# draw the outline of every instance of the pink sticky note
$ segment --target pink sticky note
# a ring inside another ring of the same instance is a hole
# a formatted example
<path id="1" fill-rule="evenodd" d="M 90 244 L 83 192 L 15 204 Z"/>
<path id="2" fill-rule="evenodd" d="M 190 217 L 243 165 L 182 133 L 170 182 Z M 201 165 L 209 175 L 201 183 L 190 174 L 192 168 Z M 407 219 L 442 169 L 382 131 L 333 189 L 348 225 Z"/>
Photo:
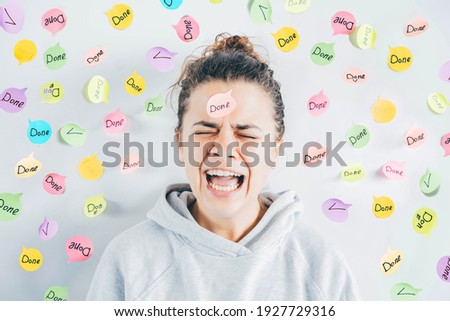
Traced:
<path id="1" fill-rule="evenodd" d="M 98 48 L 93 48 L 91 49 L 87 52 L 86 53 L 84 57 L 84 65 L 89 66 L 93 66 L 98 64 L 104 60 L 107 56 L 107 52 L 105 48 L 101 47 L 96 47 Z"/>
<path id="2" fill-rule="evenodd" d="M 127 124 L 127 116 L 123 114 L 120 110 L 120 108 L 116 108 L 118 109 L 114 112 L 110 113 L 105 117 L 104 122 L 104 127 L 107 132 L 111 134 L 115 134 L 118 133 L 123 132 Z"/>
<path id="3" fill-rule="evenodd" d="M 404 162 L 401 162 L 391 161 L 383 165 L 382 169 L 383 173 L 387 178 L 395 180 L 400 180 L 404 179 L 406 175 L 404 169 Z"/>
<path id="4" fill-rule="evenodd" d="M 68 263 L 75 261 L 80 262 L 88 260 L 92 255 L 94 249 L 91 240 L 83 236 L 75 236 L 67 240 L 65 248 L 68 256 Z"/>
<path id="5" fill-rule="evenodd" d="M 3 29 L 9 33 L 15 34 L 21 31 L 23 27 L 24 23 L 25 15 L 23 9 L 17 0 L 10 0 L 1 7 L 0 8 L 0 24 L 3 28 Z"/>
<path id="6" fill-rule="evenodd" d="M 404 27 L 404 34 L 409 37 L 419 35 L 427 30 L 429 26 L 427 21 L 420 17 L 418 17 L 414 19 L 407 22 L 407 23 Z"/>
<path id="7" fill-rule="evenodd" d="M 153 47 L 147 52 L 146 57 L 148 63 L 154 68 L 158 71 L 163 72 L 167 72 L 173 69 L 174 65 L 173 57 L 178 53 L 171 52 L 165 48 L 161 47 Z"/>
<path id="8" fill-rule="evenodd" d="M 307 151 L 305 155 L 303 155 L 302 162 L 303 165 L 309 167 L 318 167 L 326 159 L 327 151 L 326 147 L 324 147 L 319 143 L 316 144 L 319 146 L 310 146 Z"/>
<path id="9" fill-rule="evenodd" d="M 318 116 L 323 114 L 328 110 L 329 106 L 329 100 L 327 96 L 323 94 L 323 91 L 320 91 L 318 94 L 313 96 L 308 100 L 307 107 L 309 113 L 314 116 Z"/>
<path id="10" fill-rule="evenodd" d="M 368 80 L 368 75 L 362 70 L 358 68 L 351 68 L 345 73 L 344 78 L 344 80 L 349 83 L 355 84 L 359 84 L 364 83 Z"/>
<path id="11" fill-rule="evenodd" d="M 439 72 L 439 76 L 443 81 L 450 82 L 450 60 L 443 64 Z"/>
<path id="12" fill-rule="evenodd" d="M 351 34 L 355 28 L 356 26 L 356 21 L 355 17 L 350 13 L 345 11 L 341 11 L 334 14 L 331 19 L 331 25 L 333 29 L 333 34 L 331 35 L 344 34 Z"/>
<path id="13" fill-rule="evenodd" d="M 346 221 L 348 218 L 348 208 L 352 206 L 352 204 L 346 204 L 340 200 L 335 198 L 333 198 L 326 200 L 322 205 L 322 210 L 325 215 L 326 216 L 331 220 L 335 222 L 341 223 Z"/>
<path id="14" fill-rule="evenodd" d="M 144 164 L 141 164 L 139 154 L 132 154 L 125 157 L 123 157 L 120 169 L 123 174 L 129 173 L 139 168 L 144 166 Z"/>
<path id="15" fill-rule="evenodd" d="M 445 157 L 450 155 L 450 132 L 449 132 L 442 137 L 441 141 L 441 145 L 443 148 L 445 153 L 444 156 Z"/>
<path id="16" fill-rule="evenodd" d="M 200 30 L 197 21 L 193 18 L 187 15 L 181 17 L 177 25 L 173 25 L 176 31 L 178 36 L 182 41 L 189 42 L 194 41 L 199 35 Z"/>
<path id="17" fill-rule="evenodd" d="M 43 222 L 39 227 L 38 233 L 42 240 L 49 240 L 53 238 L 56 234 L 58 230 L 58 225 L 56 221 L 50 220 L 50 221 L 45 217 Z"/>
<path id="18" fill-rule="evenodd" d="M 48 11 L 43 15 L 41 19 L 41 23 L 42 27 L 52 33 L 53 36 L 58 32 L 63 29 L 66 25 L 67 18 L 63 11 L 61 9 L 57 8 L 53 8 Z"/>
<path id="19" fill-rule="evenodd" d="M 67 178 L 56 173 L 51 173 L 46 175 L 43 181 L 43 186 L 46 191 L 50 194 L 57 195 L 63 194 L 65 191 L 66 186 L 65 185 L 65 179 Z"/>
<path id="20" fill-rule="evenodd" d="M 427 138 L 425 130 L 421 128 L 417 128 L 413 126 L 409 131 L 405 134 L 404 141 L 405 146 L 411 149 L 416 149 L 423 145 Z"/>
<path id="21" fill-rule="evenodd" d="M 213 96 L 209 98 L 206 108 L 207 108 L 207 112 L 210 117 L 216 118 L 223 117 L 233 112 L 236 107 L 236 103 L 235 99 L 231 96 L 232 91 L 231 89 L 225 93 L 220 93 Z"/>

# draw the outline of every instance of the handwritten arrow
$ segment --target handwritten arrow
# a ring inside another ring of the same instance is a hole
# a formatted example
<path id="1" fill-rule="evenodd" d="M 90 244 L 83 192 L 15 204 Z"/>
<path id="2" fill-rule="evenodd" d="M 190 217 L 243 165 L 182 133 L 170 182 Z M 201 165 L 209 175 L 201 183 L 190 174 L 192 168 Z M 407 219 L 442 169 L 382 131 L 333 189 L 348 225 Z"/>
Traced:
<path id="1" fill-rule="evenodd" d="M 328 210 L 345 210 L 345 208 L 342 208 L 334 207 L 336 204 L 336 202 L 334 203 L 330 206 Z"/>
<path id="2" fill-rule="evenodd" d="M 430 180 L 431 176 L 431 172 L 428 177 L 427 183 L 426 181 L 423 181 L 427 187 L 428 189 L 429 187 Z"/>
<path id="3" fill-rule="evenodd" d="M 160 51 L 152 58 L 155 59 L 171 59 L 171 57 L 164 56 L 160 56 L 158 55 L 162 52 Z"/>
<path id="4" fill-rule="evenodd" d="M 42 230 L 45 235 L 48 236 L 48 230 L 49 222 L 47 222 L 46 229 L 44 230 L 43 228 Z"/>
<path id="5" fill-rule="evenodd" d="M 403 292 L 405 289 L 405 287 L 404 287 L 396 294 L 400 296 L 401 295 L 410 295 L 414 296 L 417 294 L 413 293 Z"/>
<path id="6" fill-rule="evenodd" d="M 6 21 L 5 22 L 5 23 L 13 25 L 17 25 L 16 24 L 15 22 L 9 14 L 6 8 L 4 8 L 5 13 L 7 14 L 10 20 L 10 22 Z"/>
<path id="7" fill-rule="evenodd" d="M 268 8 L 262 5 L 259 5 L 259 7 L 264 17 L 264 20 L 268 20 L 267 19 L 264 12 L 263 8 L 267 10 Z"/>
<path id="8" fill-rule="evenodd" d="M 74 130 L 73 126 L 66 134 L 69 135 L 74 135 L 74 134 L 78 135 L 82 135 L 84 133 L 78 132 L 73 132 L 73 128 Z"/>

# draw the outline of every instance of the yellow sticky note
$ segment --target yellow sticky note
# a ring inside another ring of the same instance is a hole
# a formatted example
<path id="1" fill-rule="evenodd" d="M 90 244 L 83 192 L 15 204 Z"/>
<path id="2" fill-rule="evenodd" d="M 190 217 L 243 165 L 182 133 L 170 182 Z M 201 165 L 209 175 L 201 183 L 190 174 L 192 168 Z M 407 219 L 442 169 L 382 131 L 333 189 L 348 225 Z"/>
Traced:
<path id="1" fill-rule="evenodd" d="M 104 169 L 100 160 L 98 159 L 97 154 L 94 154 L 94 155 L 84 158 L 81 161 L 78 168 L 80 175 L 87 180 L 95 180 L 100 178 L 103 174 Z"/>
<path id="2" fill-rule="evenodd" d="M 129 27 L 133 21 L 134 16 L 133 11 L 128 5 L 122 4 L 116 4 L 110 11 L 106 12 L 107 17 L 108 16 L 110 24 L 116 29 L 121 30 L 125 29 Z"/>
<path id="3" fill-rule="evenodd" d="M 396 107 L 394 103 L 392 101 L 384 99 L 380 97 L 379 97 L 372 107 L 372 115 L 374 120 L 380 123 L 386 123 L 391 121 L 395 118 L 396 112 Z"/>
<path id="4" fill-rule="evenodd" d="M 127 78 L 124 84 L 125 89 L 128 94 L 135 96 L 140 94 L 144 91 L 146 87 L 146 83 L 144 78 L 140 76 L 135 72 L 133 72 L 133 74 Z"/>
<path id="5" fill-rule="evenodd" d="M 381 268 L 383 272 L 385 275 L 389 275 L 395 272 L 399 268 L 402 263 L 404 258 L 403 253 L 402 251 L 396 250 L 392 250 L 389 246 L 388 248 L 381 260 Z"/>
<path id="6" fill-rule="evenodd" d="M 390 217 L 393 213 L 395 209 L 395 205 L 393 201 L 388 197 L 387 196 L 377 197 L 373 196 L 374 201 L 372 207 L 372 211 L 376 217 L 381 218 L 386 218 Z"/>
<path id="7" fill-rule="evenodd" d="M 300 40 L 300 36 L 297 31 L 297 30 L 291 27 L 283 27 L 274 34 L 272 34 L 275 40 L 276 45 L 278 49 L 284 52 L 289 52 L 295 49 L 298 45 Z"/>
<path id="8" fill-rule="evenodd" d="M 22 247 L 22 252 L 19 258 L 19 263 L 22 268 L 26 271 L 31 272 L 35 271 L 40 268 L 43 262 L 42 254 L 36 249 L 30 248 L 28 249 L 24 247 Z"/>
<path id="9" fill-rule="evenodd" d="M 412 54 L 408 48 L 401 46 L 397 47 L 394 48 L 390 47 L 389 46 L 388 64 L 391 69 L 395 71 L 400 72 L 404 71 L 410 68 L 412 64 L 413 60 L 413 58 Z"/>

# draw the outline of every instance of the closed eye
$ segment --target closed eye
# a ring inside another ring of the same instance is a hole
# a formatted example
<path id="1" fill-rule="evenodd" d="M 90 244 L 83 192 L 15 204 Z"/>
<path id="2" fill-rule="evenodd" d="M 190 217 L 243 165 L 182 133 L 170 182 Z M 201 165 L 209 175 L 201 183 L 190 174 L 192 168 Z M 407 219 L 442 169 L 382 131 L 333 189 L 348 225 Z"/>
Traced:
<path id="1" fill-rule="evenodd" d="M 195 132 L 196 135 L 202 135 L 215 134 L 215 132 Z"/>
<path id="2" fill-rule="evenodd" d="M 239 136 L 246 138 L 252 139 L 256 139 L 258 138 L 253 136 L 240 134 Z"/>

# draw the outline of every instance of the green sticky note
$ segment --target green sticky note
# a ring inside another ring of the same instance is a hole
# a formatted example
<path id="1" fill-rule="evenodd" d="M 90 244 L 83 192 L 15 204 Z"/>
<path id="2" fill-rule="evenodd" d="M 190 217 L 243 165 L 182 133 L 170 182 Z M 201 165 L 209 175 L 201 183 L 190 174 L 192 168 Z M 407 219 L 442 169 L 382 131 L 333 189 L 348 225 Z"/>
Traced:
<path id="1" fill-rule="evenodd" d="M 104 198 L 103 194 L 100 195 L 91 197 L 87 200 L 86 201 L 84 205 L 84 212 L 85 216 L 90 217 L 94 217 L 99 215 L 104 212 L 105 209 L 107 204 L 105 199 Z"/>
<path id="2" fill-rule="evenodd" d="M 271 21 L 272 17 L 272 8 L 270 2 L 267 0 L 253 0 L 250 5 L 250 16 L 253 23 L 258 25 L 263 24 L 269 22 L 273 22 Z"/>
<path id="3" fill-rule="evenodd" d="M 355 148 L 361 148 L 365 147 L 368 143 L 370 139 L 370 133 L 367 127 L 364 126 L 359 124 L 353 124 L 351 128 L 348 131 L 346 137 L 347 135 L 347 143 L 351 146 Z"/>
<path id="4" fill-rule="evenodd" d="M 69 297 L 68 288 L 66 287 L 56 286 L 52 286 L 45 292 L 44 299 L 46 301 L 67 301 Z"/>
<path id="5" fill-rule="evenodd" d="M 365 169 L 359 164 L 353 164 L 343 168 L 341 171 L 341 178 L 346 181 L 351 182 L 355 182 L 359 181 L 364 178 L 365 174 Z"/>
<path id="6" fill-rule="evenodd" d="M 392 287 L 390 291 L 391 299 L 395 301 L 413 301 L 417 300 L 417 295 L 421 290 L 422 289 L 415 288 L 409 284 L 407 283 L 398 283 Z"/>
<path id="7" fill-rule="evenodd" d="M 69 145 L 74 146 L 81 146 L 85 144 L 87 134 L 87 130 L 82 128 L 78 125 L 74 123 L 72 123 L 62 127 L 60 130 L 60 136 L 63 142 Z"/>
<path id="8" fill-rule="evenodd" d="M 310 54 L 311 60 L 316 64 L 322 66 L 330 64 L 335 58 L 334 43 L 325 43 L 321 42 L 323 43 L 318 43 L 312 47 Z"/>
<path id="9" fill-rule="evenodd" d="M 49 69 L 54 70 L 62 68 L 66 63 L 67 61 L 67 55 L 65 49 L 61 47 L 59 43 L 56 44 L 56 45 L 47 49 L 44 54 L 44 63 L 47 67 Z"/>
<path id="10" fill-rule="evenodd" d="M 16 218 L 21 214 L 22 210 L 22 204 L 20 198 L 22 195 L 22 193 L 17 194 L 5 193 L 0 193 L 0 221 L 10 221 Z"/>
<path id="11" fill-rule="evenodd" d="M 427 169 L 425 173 L 421 178 L 419 184 L 422 191 L 425 195 L 431 195 L 435 194 L 438 190 L 440 186 L 441 180 L 439 174 L 436 172 L 432 171 L 427 168 Z"/>
<path id="12" fill-rule="evenodd" d="M 159 114 L 164 108 L 164 102 L 161 94 L 158 95 L 158 96 L 151 98 L 146 102 L 145 107 L 145 113 L 149 116 L 154 116 Z"/>

